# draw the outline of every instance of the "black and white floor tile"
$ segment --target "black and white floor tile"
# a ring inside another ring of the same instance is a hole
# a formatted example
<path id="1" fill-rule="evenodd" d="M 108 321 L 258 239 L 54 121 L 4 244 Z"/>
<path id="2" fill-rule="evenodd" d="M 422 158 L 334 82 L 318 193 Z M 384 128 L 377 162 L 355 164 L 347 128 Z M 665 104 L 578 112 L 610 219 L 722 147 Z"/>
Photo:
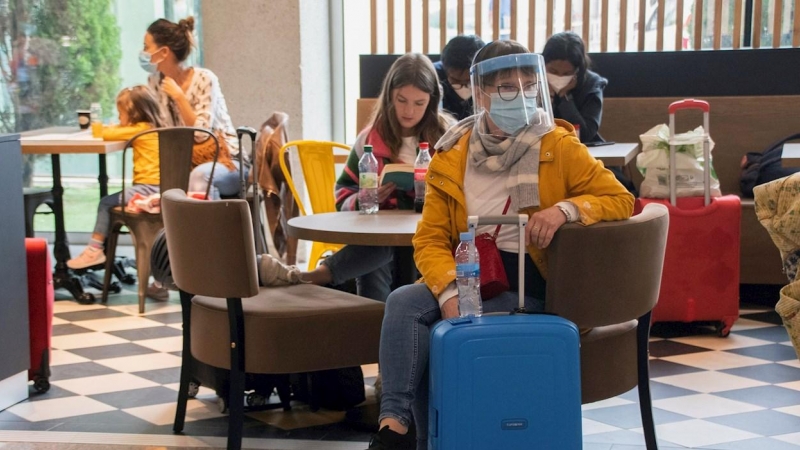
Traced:
<path id="1" fill-rule="evenodd" d="M 69 300 L 56 301 L 52 345 L 52 388 L 45 394 L 32 394 L 30 399 L 0 412 L 0 448 L 17 448 L 14 443 L 35 442 L 93 445 L 128 445 L 182 447 L 223 447 L 228 421 L 218 408 L 215 392 L 202 388 L 196 399 L 190 400 L 184 435 L 172 435 L 180 363 L 181 337 L 180 307 L 175 294 L 168 302 L 149 301 L 145 315 L 138 315 L 134 287 L 126 287 L 121 294 L 112 295 L 108 304 L 81 305 Z M 741 316 L 729 338 L 718 338 L 710 328 L 671 324 L 656 324 L 651 341 L 651 382 L 658 437 L 662 449 L 695 448 L 726 450 L 800 450 L 800 363 L 776 314 L 767 307 L 742 307 Z M 300 404 L 292 412 L 270 411 L 247 414 L 244 433 L 246 448 L 281 449 L 365 449 L 370 432 L 345 421 L 343 413 L 328 411 L 313 413 Z M 583 407 L 584 448 L 588 450 L 644 450 L 636 390 L 617 397 Z M 370 385 L 378 369 L 374 366 L 364 366 L 367 381 Z"/>

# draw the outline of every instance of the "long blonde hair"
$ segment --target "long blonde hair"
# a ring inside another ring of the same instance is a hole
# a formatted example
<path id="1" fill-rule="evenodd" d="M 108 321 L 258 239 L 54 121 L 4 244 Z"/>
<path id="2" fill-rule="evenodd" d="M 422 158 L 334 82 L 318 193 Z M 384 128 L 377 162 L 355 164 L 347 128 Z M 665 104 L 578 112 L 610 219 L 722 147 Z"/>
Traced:
<path id="1" fill-rule="evenodd" d="M 123 89 L 117 96 L 116 100 L 118 108 L 125 111 L 127 113 L 130 124 L 140 123 L 142 122 L 151 124 L 154 128 L 159 128 L 168 126 L 161 107 L 155 95 L 148 86 L 140 85 Z"/>
<path id="2" fill-rule="evenodd" d="M 397 119 L 392 99 L 392 91 L 410 85 L 430 95 L 430 99 L 425 113 L 419 123 L 415 126 L 414 133 L 421 141 L 426 141 L 432 144 L 438 141 L 448 127 L 448 121 L 439 111 L 439 106 L 442 96 L 440 84 L 435 68 L 427 56 L 417 53 L 409 53 L 402 56 L 395 61 L 384 79 L 380 95 L 373 112 L 373 118 L 372 125 L 395 156 L 402 144 L 402 128 Z"/>

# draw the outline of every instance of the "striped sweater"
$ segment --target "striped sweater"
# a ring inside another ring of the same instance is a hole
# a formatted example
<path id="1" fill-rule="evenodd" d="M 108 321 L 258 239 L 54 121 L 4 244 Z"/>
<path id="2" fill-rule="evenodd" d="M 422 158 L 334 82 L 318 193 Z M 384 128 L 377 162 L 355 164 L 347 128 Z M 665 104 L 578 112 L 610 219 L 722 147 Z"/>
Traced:
<path id="1" fill-rule="evenodd" d="M 344 169 L 337 181 L 335 187 L 336 208 L 340 211 L 358 211 L 359 172 L 358 163 L 364 152 L 364 145 L 372 145 L 374 155 L 378 162 L 378 175 L 382 173 L 384 166 L 392 162 L 392 153 L 377 131 L 371 128 L 367 128 L 358 135 L 349 155 Z M 406 192 L 396 191 L 378 206 L 381 210 L 394 209 L 413 209 L 414 203 L 414 190 Z"/>

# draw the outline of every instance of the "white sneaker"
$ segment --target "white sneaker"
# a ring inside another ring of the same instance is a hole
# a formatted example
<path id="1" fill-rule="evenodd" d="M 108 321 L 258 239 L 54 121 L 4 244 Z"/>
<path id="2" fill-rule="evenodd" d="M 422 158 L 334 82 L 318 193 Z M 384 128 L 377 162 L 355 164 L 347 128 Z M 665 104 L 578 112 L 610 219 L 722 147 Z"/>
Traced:
<path id="1" fill-rule="evenodd" d="M 103 249 L 90 246 L 87 246 L 80 255 L 67 261 L 67 266 L 72 269 L 82 269 L 105 263 L 106 259 Z"/>
<path id="2" fill-rule="evenodd" d="M 261 262 L 259 266 L 259 275 L 262 286 L 282 286 L 302 283 L 303 282 L 300 278 L 301 272 L 296 266 L 287 266 L 279 260 L 268 254 L 261 255 Z"/>

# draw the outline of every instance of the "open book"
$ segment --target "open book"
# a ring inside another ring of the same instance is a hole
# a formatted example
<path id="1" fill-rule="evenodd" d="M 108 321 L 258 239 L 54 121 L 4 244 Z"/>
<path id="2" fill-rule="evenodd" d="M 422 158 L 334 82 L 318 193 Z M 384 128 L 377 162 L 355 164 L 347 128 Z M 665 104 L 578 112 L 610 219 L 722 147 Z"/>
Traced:
<path id="1" fill-rule="evenodd" d="M 380 185 L 391 182 L 395 184 L 397 190 L 404 191 L 409 191 L 414 189 L 414 165 L 406 163 L 392 163 L 384 166 L 384 168 L 380 176 L 379 183 Z"/>

